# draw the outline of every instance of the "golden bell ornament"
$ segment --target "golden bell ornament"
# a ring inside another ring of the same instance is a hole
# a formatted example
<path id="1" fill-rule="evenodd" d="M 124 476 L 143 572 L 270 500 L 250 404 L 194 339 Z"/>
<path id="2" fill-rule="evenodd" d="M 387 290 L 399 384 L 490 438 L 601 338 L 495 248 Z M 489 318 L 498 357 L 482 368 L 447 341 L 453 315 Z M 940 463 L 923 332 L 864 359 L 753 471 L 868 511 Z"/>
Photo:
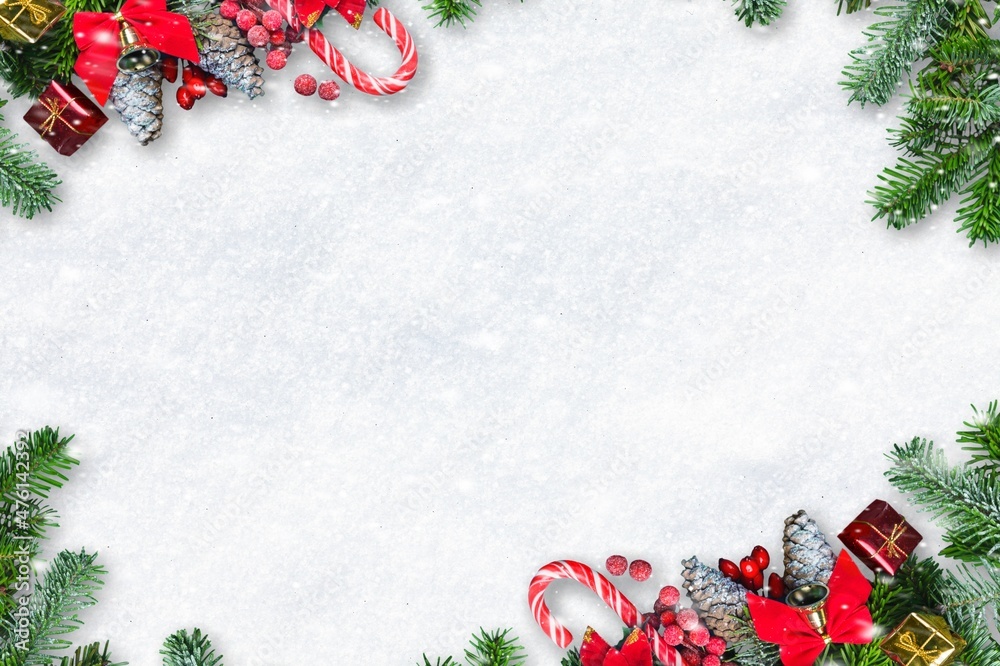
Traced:
<path id="1" fill-rule="evenodd" d="M 119 36 L 122 50 L 117 62 L 117 67 L 120 72 L 133 73 L 142 71 L 160 61 L 160 52 L 153 48 L 126 22 L 122 21 Z"/>
<path id="2" fill-rule="evenodd" d="M 800 615 L 823 639 L 828 644 L 832 641 L 827 632 L 827 617 L 825 609 L 830 592 L 828 587 L 821 583 L 811 583 L 796 588 L 789 592 L 786 598 L 786 604 Z"/>

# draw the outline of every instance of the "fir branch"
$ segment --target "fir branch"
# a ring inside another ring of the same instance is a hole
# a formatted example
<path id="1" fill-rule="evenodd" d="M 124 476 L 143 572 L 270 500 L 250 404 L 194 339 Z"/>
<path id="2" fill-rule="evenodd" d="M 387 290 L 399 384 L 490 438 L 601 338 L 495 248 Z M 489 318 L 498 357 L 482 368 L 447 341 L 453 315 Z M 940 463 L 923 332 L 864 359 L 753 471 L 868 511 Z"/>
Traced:
<path id="1" fill-rule="evenodd" d="M 913 63 L 922 57 L 942 36 L 942 22 L 948 17 L 947 0 L 910 0 L 905 4 L 874 9 L 876 15 L 885 19 L 869 27 L 865 32 L 871 45 L 854 50 L 849 54 L 853 62 L 844 68 L 843 74 L 847 79 L 840 84 L 852 92 L 848 102 L 858 101 L 863 107 L 867 102 L 883 106 L 894 94 L 902 76 L 910 71 Z"/>
<path id="2" fill-rule="evenodd" d="M 526 657 L 523 653 L 524 649 L 518 642 L 516 637 L 508 637 L 512 629 L 507 629 L 502 631 L 498 630 L 488 633 L 481 628 L 479 635 L 474 635 L 470 642 L 470 649 L 466 650 L 465 654 L 468 666 L 515 666 L 523 663 Z"/>
<path id="3" fill-rule="evenodd" d="M 997 411 L 998 405 L 997 401 L 993 401 L 987 407 L 984 412 L 980 413 L 973 404 L 972 408 L 975 415 L 972 421 L 962 423 L 968 430 L 958 432 L 958 443 L 967 444 L 963 449 L 972 452 L 972 460 L 976 463 L 983 463 L 995 469 L 1000 465 L 1000 418 Z"/>
<path id="4" fill-rule="evenodd" d="M 977 134 L 994 124 L 1000 122 L 1000 86 L 992 85 L 981 91 L 975 90 L 969 91 L 957 89 L 953 86 L 945 86 L 939 91 L 912 95 L 908 103 L 908 109 L 914 118 L 935 124 L 938 132 L 955 135 L 960 134 Z"/>
<path id="5" fill-rule="evenodd" d="M 854 666 L 892 666 L 893 662 L 881 649 L 879 643 L 882 634 L 895 625 L 906 615 L 906 605 L 903 599 L 905 590 L 890 578 L 880 577 L 874 582 L 868 605 L 876 631 L 875 638 L 867 644 L 836 644 L 826 651 L 827 663 L 836 664 L 844 663 Z"/>
<path id="6" fill-rule="evenodd" d="M 76 613 L 96 603 L 95 593 L 103 585 L 104 567 L 95 564 L 96 554 L 78 553 L 63 551 L 52 560 L 42 582 L 36 586 L 28 606 L 29 635 L 22 645 L 10 643 L 8 657 L 15 666 L 48 666 L 54 657 L 50 652 L 63 650 L 71 646 L 70 641 L 58 637 L 74 631 L 82 625 Z"/>
<path id="7" fill-rule="evenodd" d="M 748 611 L 744 611 L 744 615 L 735 618 L 739 625 L 736 634 L 736 639 L 731 645 L 725 656 L 726 660 L 730 662 L 734 661 L 741 666 L 778 666 L 780 662 L 779 645 L 765 642 L 758 637 L 749 617 Z"/>
<path id="8" fill-rule="evenodd" d="M 952 468 L 947 464 L 943 452 L 924 440 L 917 438 L 904 446 L 896 445 L 889 457 L 894 465 L 886 474 L 892 484 L 905 493 L 911 494 L 911 502 L 925 506 L 931 514 L 940 519 L 947 531 L 944 538 L 948 545 L 941 554 L 957 559 L 996 566 L 1000 565 L 1000 489 L 994 477 L 986 469 L 968 467 Z"/>
<path id="9" fill-rule="evenodd" d="M 37 156 L 24 145 L 16 143 L 17 136 L 7 128 L 0 125 L 0 205 L 11 208 L 14 214 L 30 219 L 43 209 L 51 211 L 53 204 L 60 200 L 53 193 L 54 188 L 60 184 L 57 175 L 45 164 L 37 161 Z M 5 53 L 0 50 L 0 63 Z"/>
<path id="10" fill-rule="evenodd" d="M 780 17 L 784 8 L 787 4 L 786 0 L 733 0 L 736 16 L 748 27 L 752 27 L 755 23 L 765 27 Z"/>
<path id="11" fill-rule="evenodd" d="M 840 15 L 843 10 L 846 2 L 846 13 L 849 14 L 867 9 L 871 5 L 871 0 L 839 0 L 837 14 Z"/>
<path id="12" fill-rule="evenodd" d="M 582 666 L 579 649 L 575 648 L 571 648 L 560 662 L 560 666 Z"/>
<path id="13" fill-rule="evenodd" d="M 222 666 L 222 655 L 216 656 L 210 640 L 198 627 L 190 633 L 183 629 L 176 632 L 167 638 L 160 652 L 164 657 L 163 666 Z"/>
<path id="14" fill-rule="evenodd" d="M 126 666 L 126 662 L 119 662 L 112 665 L 108 643 L 106 642 L 102 651 L 99 641 L 83 647 L 78 647 L 72 657 L 64 656 L 60 662 L 60 666 Z"/>
<path id="15" fill-rule="evenodd" d="M 435 662 L 432 663 L 426 655 L 423 655 L 423 660 L 424 660 L 422 665 L 418 662 L 417 666 L 460 666 L 450 657 L 446 657 L 442 662 L 442 658 L 437 658 Z"/>
<path id="16" fill-rule="evenodd" d="M 437 19 L 436 27 L 442 26 L 449 27 L 457 22 L 466 28 L 466 21 L 473 21 L 476 15 L 475 7 L 482 7 L 482 0 L 433 0 L 422 8 L 430 12 L 430 18 Z"/>
<path id="17" fill-rule="evenodd" d="M 74 436 L 60 437 L 59 430 L 47 426 L 20 438 L 15 448 L 8 448 L 0 458 L 0 503 L 17 503 L 18 484 L 23 484 L 31 494 L 45 498 L 53 488 L 60 488 L 67 478 L 63 472 L 68 470 L 74 465 L 78 465 L 79 461 L 69 455 L 69 445 Z"/>
<path id="18" fill-rule="evenodd" d="M 995 144 L 990 151 L 981 171 L 961 192 L 964 197 L 961 201 L 961 206 L 957 212 L 956 220 L 959 224 L 958 232 L 965 232 L 971 246 L 981 240 L 984 245 L 1000 241 L 1000 199 L 998 195 L 1000 183 L 1000 150 Z M 994 90 L 1000 90 L 999 86 L 994 86 Z"/>
<path id="19" fill-rule="evenodd" d="M 876 186 L 869 194 L 870 198 L 868 202 L 876 208 L 874 219 L 886 218 L 888 225 L 900 229 L 920 219 L 967 182 L 980 168 L 986 154 L 991 150 L 993 141 L 992 135 L 983 135 L 971 139 L 960 147 L 950 152 L 927 152 L 915 156 L 913 160 L 901 157 L 894 168 L 887 168 L 877 177 L 885 184 Z"/>

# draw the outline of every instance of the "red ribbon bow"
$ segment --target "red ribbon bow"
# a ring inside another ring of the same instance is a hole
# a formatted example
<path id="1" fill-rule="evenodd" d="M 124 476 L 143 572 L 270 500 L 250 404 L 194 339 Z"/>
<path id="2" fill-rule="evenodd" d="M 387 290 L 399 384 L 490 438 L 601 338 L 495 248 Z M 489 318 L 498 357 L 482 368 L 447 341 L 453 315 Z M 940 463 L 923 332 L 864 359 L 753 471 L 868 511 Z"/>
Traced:
<path id="1" fill-rule="evenodd" d="M 366 5 L 366 0 L 295 0 L 295 11 L 302 24 L 307 28 L 311 28 L 319 18 L 323 11 L 327 6 L 332 8 L 342 15 L 349 24 L 356 29 L 360 27 Z"/>
<path id="2" fill-rule="evenodd" d="M 863 576 L 845 550 L 837 560 L 828 585 L 830 591 L 826 606 L 827 624 L 826 629 L 831 643 L 869 644 L 873 639 L 874 624 L 866 604 L 872 589 L 867 579 Z M 826 646 L 827 641 L 794 610 L 785 604 L 748 594 L 747 599 L 755 630 L 762 640 L 779 644 L 782 663 L 786 666 L 812 666 Z"/>
<path id="3" fill-rule="evenodd" d="M 187 17 L 166 11 L 166 0 L 126 0 L 118 14 L 89 12 L 79 12 L 74 15 L 74 38 L 81 52 L 75 64 L 75 70 L 100 105 L 105 104 L 117 74 L 117 61 L 122 49 L 119 41 L 120 19 L 126 22 L 152 47 L 162 52 L 195 62 L 200 58 L 192 27 Z"/>
<path id="4" fill-rule="evenodd" d="M 601 638 L 593 628 L 588 627 L 583 639 L 580 654 L 581 666 L 653 666 L 651 645 L 648 639 L 639 628 L 634 629 L 625 640 L 621 650 L 614 648 Z"/>

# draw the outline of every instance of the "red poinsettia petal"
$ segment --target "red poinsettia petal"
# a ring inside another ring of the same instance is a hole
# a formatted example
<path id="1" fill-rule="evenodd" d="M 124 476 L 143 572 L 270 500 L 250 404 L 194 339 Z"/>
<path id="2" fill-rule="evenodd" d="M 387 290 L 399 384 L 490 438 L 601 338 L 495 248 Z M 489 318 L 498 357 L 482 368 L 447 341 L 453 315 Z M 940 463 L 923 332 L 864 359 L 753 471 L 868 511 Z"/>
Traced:
<path id="1" fill-rule="evenodd" d="M 649 640 L 639 629 L 635 629 L 626 639 L 621 651 L 621 655 L 625 658 L 624 666 L 652 666 L 652 653 Z"/>
<path id="2" fill-rule="evenodd" d="M 588 627 L 584 635 L 580 652 L 581 666 L 604 666 L 606 656 L 612 648 L 593 628 Z"/>

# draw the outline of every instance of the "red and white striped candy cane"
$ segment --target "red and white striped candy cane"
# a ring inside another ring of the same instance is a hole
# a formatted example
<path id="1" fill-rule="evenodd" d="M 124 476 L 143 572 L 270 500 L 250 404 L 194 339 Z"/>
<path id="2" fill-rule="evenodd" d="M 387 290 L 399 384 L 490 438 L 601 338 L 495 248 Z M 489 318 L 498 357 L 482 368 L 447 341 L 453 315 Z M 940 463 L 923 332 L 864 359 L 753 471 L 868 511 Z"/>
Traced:
<path id="1" fill-rule="evenodd" d="M 535 620 L 551 639 L 561 648 L 567 648 L 574 638 L 569 630 L 553 616 L 544 599 L 545 590 L 553 581 L 563 579 L 572 579 L 584 585 L 596 593 L 619 617 L 629 627 L 637 627 L 640 623 L 641 615 L 635 605 L 629 600 L 606 578 L 589 566 L 572 560 L 562 560 L 549 563 L 540 569 L 529 584 L 528 601 Z M 654 652 L 659 660 L 667 666 L 683 666 L 683 662 L 678 651 L 664 642 L 662 637 L 651 627 L 646 627 L 646 633 L 652 644 Z"/>
<path id="2" fill-rule="evenodd" d="M 391 77 L 376 77 L 362 71 L 349 62 L 338 49 L 336 49 L 318 29 L 306 29 L 309 46 L 331 70 L 349 84 L 364 93 L 378 96 L 395 94 L 404 89 L 416 73 L 418 57 L 414 42 L 402 23 L 385 8 L 379 8 L 374 15 L 374 23 L 394 40 L 402 56 L 402 64 Z M 294 6 L 294 0 L 268 0 L 269 5 L 280 13 L 294 30 L 298 30 L 303 27 L 297 16 Z"/>

